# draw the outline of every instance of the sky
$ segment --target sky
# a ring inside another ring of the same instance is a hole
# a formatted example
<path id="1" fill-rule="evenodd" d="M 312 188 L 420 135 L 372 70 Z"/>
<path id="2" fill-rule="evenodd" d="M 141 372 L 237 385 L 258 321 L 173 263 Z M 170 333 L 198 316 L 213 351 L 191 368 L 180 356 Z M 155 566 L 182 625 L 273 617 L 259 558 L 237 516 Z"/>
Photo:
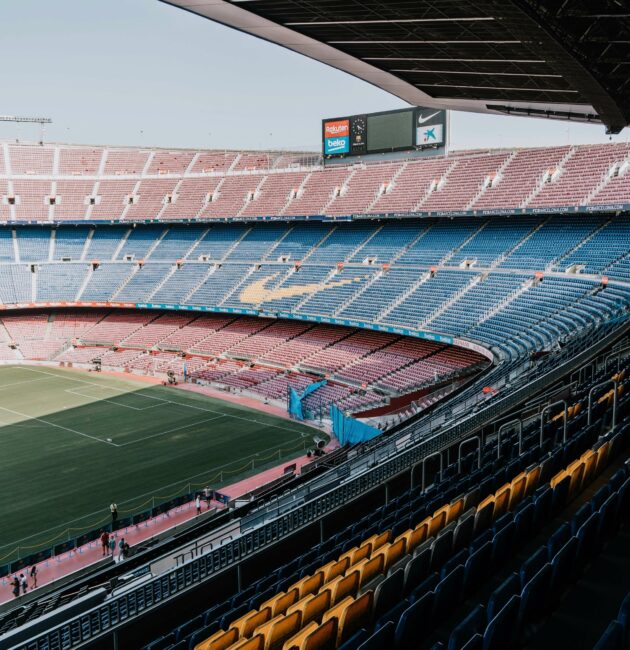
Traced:
<path id="1" fill-rule="evenodd" d="M 45 140 L 58 142 L 191 148 L 319 150 L 322 118 L 406 107 L 404 102 L 360 80 L 302 56 L 154 0 L 3 0 L 0 4 L 0 20 L 4 28 L 0 42 L 0 60 L 5 61 L 0 106 L 0 115 L 49 116 L 54 122 L 46 127 Z M 454 112 L 451 118 L 451 149 L 608 142 L 602 126 Z M 0 140 L 39 140 L 39 126 L 0 123 Z M 612 140 L 630 140 L 630 129 L 626 129 Z"/>

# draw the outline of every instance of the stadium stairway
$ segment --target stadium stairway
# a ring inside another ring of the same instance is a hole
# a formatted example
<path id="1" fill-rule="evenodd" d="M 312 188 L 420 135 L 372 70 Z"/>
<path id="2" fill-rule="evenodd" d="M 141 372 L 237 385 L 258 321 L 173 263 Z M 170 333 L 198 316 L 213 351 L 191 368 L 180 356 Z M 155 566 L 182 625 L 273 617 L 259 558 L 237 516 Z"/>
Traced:
<path id="1" fill-rule="evenodd" d="M 460 466 L 450 465 L 424 494 L 412 489 L 306 553 L 146 647 L 151 650 L 179 649 L 214 650 L 225 648 L 345 648 L 417 647 L 418 634 L 429 635 L 431 624 L 442 622 L 461 593 L 475 595 L 487 572 L 504 564 L 518 545 L 555 518 L 620 452 L 630 436 L 630 423 L 624 421 L 615 432 L 598 439 L 607 424 L 611 396 L 606 392 L 598 401 L 595 423 L 585 426 L 583 398 L 572 407 L 568 424 L 571 435 L 566 444 L 554 449 L 552 439 L 560 434 L 563 416 L 556 416 L 545 428 L 542 446 L 537 425 L 525 430 L 523 455 L 518 455 L 519 444 L 515 437 L 502 442 L 499 458 L 495 441 L 483 447 L 484 460 L 475 471 L 477 454 L 467 454 Z M 625 414 L 630 408 L 630 399 L 621 400 L 618 413 Z"/>

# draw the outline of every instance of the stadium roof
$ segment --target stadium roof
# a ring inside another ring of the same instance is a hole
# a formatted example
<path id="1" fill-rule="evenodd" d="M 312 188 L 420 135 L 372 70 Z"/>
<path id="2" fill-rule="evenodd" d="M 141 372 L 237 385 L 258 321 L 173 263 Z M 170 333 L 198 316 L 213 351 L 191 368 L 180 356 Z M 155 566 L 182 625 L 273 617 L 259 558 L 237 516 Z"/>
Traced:
<path id="1" fill-rule="evenodd" d="M 626 0 L 161 0 L 283 46 L 347 72 L 396 95 L 410 104 L 497 114 L 514 114 L 605 123 L 609 132 L 618 132 L 630 123 L 630 9 Z"/>

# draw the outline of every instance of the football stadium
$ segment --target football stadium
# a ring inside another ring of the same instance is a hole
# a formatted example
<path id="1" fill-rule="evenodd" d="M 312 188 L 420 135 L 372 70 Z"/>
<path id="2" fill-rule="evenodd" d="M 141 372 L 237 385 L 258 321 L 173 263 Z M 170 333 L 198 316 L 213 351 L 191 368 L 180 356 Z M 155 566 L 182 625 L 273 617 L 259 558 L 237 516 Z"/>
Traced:
<path id="1" fill-rule="evenodd" d="M 0 146 L 0 650 L 529 650 L 559 648 L 622 650 L 630 647 L 630 142 L 617 136 L 630 126 L 630 9 L 624 0 L 380 1 L 168 0 L 169 13 L 188 12 L 201 27 L 215 23 L 342 71 L 403 101 L 398 109 L 321 116 L 321 149 L 224 149 L 47 142 L 42 132 L 49 119 L 0 116 L 0 121 L 41 125 L 40 141 L 5 140 Z M 462 112 L 606 132 L 601 142 L 471 148 L 452 147 L 453 115 Z"/>

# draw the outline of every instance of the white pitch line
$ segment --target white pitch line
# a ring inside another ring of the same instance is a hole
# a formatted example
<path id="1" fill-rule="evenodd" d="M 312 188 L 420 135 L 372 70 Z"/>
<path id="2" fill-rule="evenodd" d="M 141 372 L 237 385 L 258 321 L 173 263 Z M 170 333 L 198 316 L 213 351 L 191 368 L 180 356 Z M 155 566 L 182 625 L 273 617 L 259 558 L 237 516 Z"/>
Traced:
<path id="1" fill-rule="evenodd" d="M 121 447 L 113 442 L 109 442 L 82 432 L 54 423 L 48 421 L 38 417 L 32 416 L 4 407 L 0 407 L 0 409 L 27 419 L 28 420 L 32 420 L 43 423 L 49 426 L 55 427 L 93 440 L 104 444 L 116 447 Z"/>
<path id="2" fill-rule="evenodd" d="M 225 417 L 224 415 L 218 415 L 220 416 L 210 418 L 203 420 L 194 422 L 178 427 L 165 431 L 147 436 L 142 438 L 117 445 L 119 447 L 125 447 L 129 445 L 135 444 L 146 440 L 158 437 L 184 429 L 188 428 Z"/>
<path id="3" fill-rule="evenodd" d="M 10 387 L 25 384 L 32 383 L 40 381 L 46 381 L 46 378 L 37 378 L 39 379 L 34 379 L 16 382 L 5 384 L 0 385 L 0 391 Z"/>
<path id="4" fill-rule="evenodd" d="M 112 399 L 108 399 L 92 395 L 87 395 L 77 390 L 69 389 L 65 389 L 64 392 L 87 399 L 94 400 L 90 403 L 99 402 L 106 402 L 121 407 L 136 411 L 144 411 L 163 406 L 168 403 L 165 400 L 163 403 L 153 404 L 142 408 L 124 404 L 114 401 L 116 397 L 115 395 Z M 134 393 L 129 393 L 130 395 L 134 395 Z M 143 398 L 148 396 L 142 396 Z"/>
<path id="5" fill-rule="evenodd" d="M 189 404 L 147 395 L 143 395 L 145 398 L 159 401 L 168 404 L 172 404 L 203 411 L 205 412 L 214 413 L 252 423 L 259 424 L 263 426 L 289 431 L 293 433 L 303 433 L 295 429 L 274 424 L 260 421 L 211 409 Z M 78 379 L 61 374 L 43 371 L 28 367 L 24 367 L 24 369 L 34 372 L 81 383 L 97 386 L 103 388 L 102 384 Z M 112 387 L 107 387 L 113 390 L 117 390 L 124 393 L 133 392 Z"/>

